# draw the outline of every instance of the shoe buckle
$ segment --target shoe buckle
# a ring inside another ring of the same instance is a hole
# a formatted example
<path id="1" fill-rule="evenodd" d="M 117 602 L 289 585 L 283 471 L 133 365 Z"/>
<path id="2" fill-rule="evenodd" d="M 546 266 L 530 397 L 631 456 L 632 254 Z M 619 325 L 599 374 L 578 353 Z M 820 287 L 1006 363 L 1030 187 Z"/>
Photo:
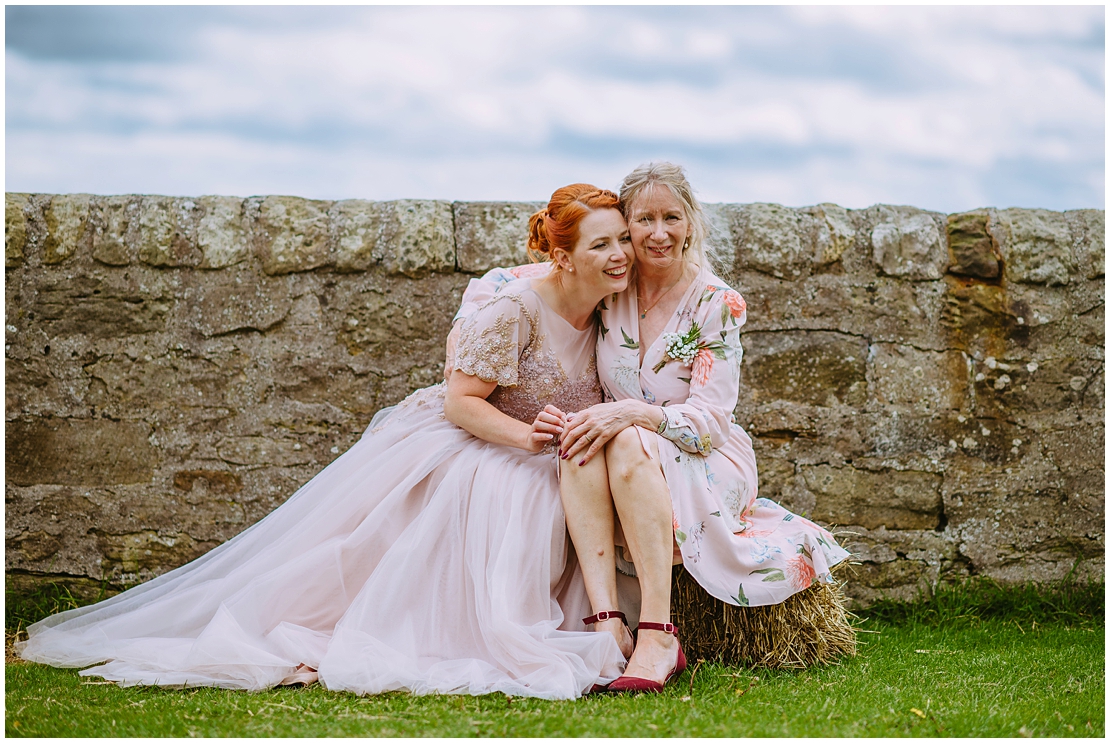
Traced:
<path id="1" fill-rule="evenodd" d="M 675 627 L 673 623 L 668 622 L 663 625 L 663 630 L 668 633 L 674 635 L 678 635 Z"/>
<path id="2" fill-rule="evenodd" d="M 609 611 L 602 611 L 597 613 L 596 618 L 596 622 L 603 622 L 613 618 Z"/>

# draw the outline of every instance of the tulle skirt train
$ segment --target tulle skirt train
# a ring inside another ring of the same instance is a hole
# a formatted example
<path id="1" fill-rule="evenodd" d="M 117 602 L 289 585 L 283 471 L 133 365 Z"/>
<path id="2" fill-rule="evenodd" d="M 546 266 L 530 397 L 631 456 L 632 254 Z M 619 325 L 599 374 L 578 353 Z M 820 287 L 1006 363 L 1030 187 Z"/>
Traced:
<path id="1" fill-rule="evenodd" d="M 579 618 L 592 612 L 566 535 L 553 458 L 486 443 L 447 422 L 442 415 L 442 384 L 413 394 L 399 406 L 379 413 L 362 439 L 263 520 L 193 562 L 96 605 L 58 614 L 28 628 L 29 638 L 16 649 L 27 660 L 69 667 L 96 666 L 80 672 L 130 685 L 207 686 L 255 690 L 281 685 L 302 665 L 317 669 L 326 688 L 366 694 L 405 689 L 417 694 L 498 692 L 555 699 L 573 698 L 620 675 L 624 660 L 611 634 L 584 632 Z"/>

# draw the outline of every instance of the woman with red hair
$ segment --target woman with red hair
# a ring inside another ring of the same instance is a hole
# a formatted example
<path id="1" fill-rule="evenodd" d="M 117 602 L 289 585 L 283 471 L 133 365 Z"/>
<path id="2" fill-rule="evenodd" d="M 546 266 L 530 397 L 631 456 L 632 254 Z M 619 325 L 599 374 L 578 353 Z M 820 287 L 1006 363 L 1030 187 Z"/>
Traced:
<path id="1" fill-rule="evenodd" d="M 711 271 L 702 248 L 706 233 L 704 214 L 680 165 L 654 163 L 637 168 L 625 178 L 620 194 L 637 261 L 629 288 L 605 300 L 599 311 L 598 373 L 607 401 L 570 416 L 561 438 L 562 492 L 568 527 L 580 562 L 594 613 L 583 622 L 612 635 L 630 660 L 625 674 L 608 688 L 613 691 L 658 691 L 687 665 L 670 619 L 671 564 L 681 564 L 708 594 L 735 606 L 777 605 L 817 581 L 832 582 L 830 568 L 849 556 L 825 529 L 757 495 L 757 471 L 751 439 L 731 418 L 737 403 L 741 356 L 740 329 L 747 319 L 744 299 Z M 636 578 L 639 595 L 639 630 L 635 646 L 618 609 L 617 571 Z M 481 280 L 472 281 L 460 313 L 465 315 L 518 269 L 496 269 Z"/>
<path id="2" fill-rule="evenodd" d="M 263 520 L 193 562 L 96 605 L 64 612 L 32 625 L 17 651 L 27 660 L 72 667 L 102 664 L 80 672 L 130 685 L 147 684 L 257 689 L 318 679 L 327 687 L 365 694 L 406 688 L 414 693 L 501 693 L 558 699 L 576 697 L 619 676 L 626 660 L 610 635 L 583 632 L 580 619 L 591 607 L 581 574 L 569 556 L 557 475 L 556 442 L 569 415 L 603 401 L 595 363 L 597 303 L 626 288 L 632 259 L 629 234 L 615 193 L 581 183 L 560 189 L 530 223 L 529 251 L 551 265 L 544 277 L 512 282 L 461 326 L 451 381 L 415 392 L 397 406 L 377 414 L 362 439 Z"/>

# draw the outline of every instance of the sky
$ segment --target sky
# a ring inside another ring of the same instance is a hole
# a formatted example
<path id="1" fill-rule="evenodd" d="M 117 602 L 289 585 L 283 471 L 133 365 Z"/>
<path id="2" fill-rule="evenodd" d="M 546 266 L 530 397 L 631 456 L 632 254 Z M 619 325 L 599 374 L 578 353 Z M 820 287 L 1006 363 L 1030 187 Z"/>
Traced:
<path id="1" fill-rule="evenodd" d="M 8 6 L 5 10 L 5 189 L 10 192 L 197 195 L 285 194 L 321 198 L 545 201 L 557 186 L 583 181 L 615 189 L 628 171 L 645 161 L 668 160 L 684 165 L 699 197 L 706 202 L 772 202 L 795 207 L 829 202 L 855 209 L 886 202 L 954 213 L 979 207 L 1104 208 L 1105 193 L 1105 12 L 1102 6 L 881 7 L 877 6 L 486 6 L 480 7 L 342 6 Z"/>

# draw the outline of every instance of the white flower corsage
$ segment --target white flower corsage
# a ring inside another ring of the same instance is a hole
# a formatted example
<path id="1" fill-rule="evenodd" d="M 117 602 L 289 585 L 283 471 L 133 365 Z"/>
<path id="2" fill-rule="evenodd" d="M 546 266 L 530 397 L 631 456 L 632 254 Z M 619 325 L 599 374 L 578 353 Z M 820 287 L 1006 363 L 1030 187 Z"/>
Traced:
<path id="1" fill-rule="evenodd" d="M 724 345 L 722 341 L 707 342 L 702 339 L 700 333 L 701 329 L 697 323 L 693 323 L 687 333 L 666 333 L 662 335 L 665 346 L 663 358 L 652 369 L 657 374 L 669 361 L 678 361 L 684 365 L 689 366 L 693 363 L 699 352 L 705 349 L 712 351 L 717 355 L 723 355 Z"/>

